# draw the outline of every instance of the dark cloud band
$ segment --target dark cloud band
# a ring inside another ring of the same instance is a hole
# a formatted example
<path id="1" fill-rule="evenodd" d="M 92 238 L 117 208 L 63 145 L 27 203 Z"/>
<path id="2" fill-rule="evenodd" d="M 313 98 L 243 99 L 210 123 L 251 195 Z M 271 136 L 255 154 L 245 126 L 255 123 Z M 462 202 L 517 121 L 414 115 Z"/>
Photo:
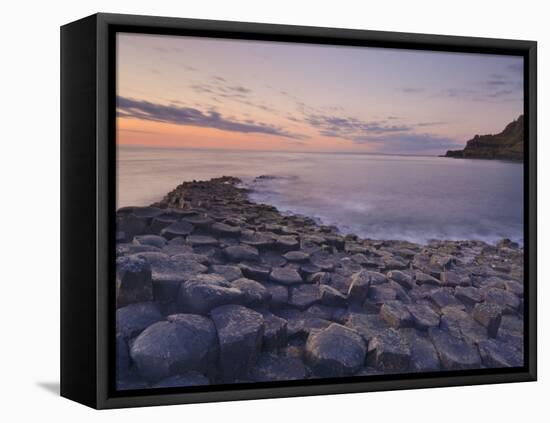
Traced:
<path id="1" fill-rule="evenodd" d="M 227 131 L 245 133 L 255 133 L 279 136 L 292 139 L 303 139 L 303 135 L 290 133 L 278 127 L 264 123 L 250 120 L 243 122 L 224 117 L 217 111 L 204 112 L 194 108 L 188 107 L 182 107 L 175 105 L 165 105 L 119 96 L 117 99 L 117 112 L 119 116 L 129 117 L 138 119 L 182 125 L 214 128 Z"/>

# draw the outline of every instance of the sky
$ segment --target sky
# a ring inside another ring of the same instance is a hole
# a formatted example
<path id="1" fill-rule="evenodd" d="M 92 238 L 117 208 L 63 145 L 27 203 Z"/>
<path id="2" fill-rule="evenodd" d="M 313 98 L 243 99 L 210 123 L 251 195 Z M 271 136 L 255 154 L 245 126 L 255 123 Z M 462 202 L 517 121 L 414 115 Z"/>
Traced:
<path id="1" fill-rule="evenodd" d="M 390 154 L 439 155 L 450 149 L 462 148 L 475 134 L 497 133 L 523 112 L 523 61 L 522 57 L 377 48 L 337 46 L 176 36 L 119 33 L 117 37 L 117 144 L 180 148 L 321 152 L 356 152 Z"/>

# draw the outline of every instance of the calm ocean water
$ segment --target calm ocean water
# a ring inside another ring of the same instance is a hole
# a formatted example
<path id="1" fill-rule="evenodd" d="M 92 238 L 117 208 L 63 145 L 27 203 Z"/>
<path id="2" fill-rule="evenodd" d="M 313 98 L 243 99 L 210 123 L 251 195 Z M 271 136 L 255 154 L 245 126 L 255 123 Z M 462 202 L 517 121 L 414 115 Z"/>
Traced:
<path id="1" fill-rule="evenodd" d="M 208 179 L 225 175 L 240 177 L 254 192 L 251 196 L 252 201 L 270 203 L 285 212 L 298 213 L 317 218 L 324 223 L 336 225 L 343 233 L 354 233 L 362 237 L 376 239 L 398 239 L 424 243 L 429 239 L 480 240 L 493 243 L 504 237 L 523 242 L 523 165 L 511 162 L 424 157 L 347 154 L 259 152 L 158 149 L 139 147 L 119 147 L 117 164 L 118 172 L 117 207 L 133 205 L 142 206 L 160 200 L 165 194 L 183 181 Z M 277 177 L 254 182 L 254 177 L 268 175 Z"/>

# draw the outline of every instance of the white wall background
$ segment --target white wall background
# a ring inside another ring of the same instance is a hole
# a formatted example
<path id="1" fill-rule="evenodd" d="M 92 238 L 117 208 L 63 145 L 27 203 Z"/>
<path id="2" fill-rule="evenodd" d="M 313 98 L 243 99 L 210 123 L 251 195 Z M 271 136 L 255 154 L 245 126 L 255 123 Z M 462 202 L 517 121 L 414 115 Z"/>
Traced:
<path id="1" fill-rule="evenodd" d="M 550 33 L 545 2 L 533 0 L 387 1 L 323 1 L 273 0 L 267 1 L 225 0 L 177 1 L 158 0 L 32 1 L 12 1 L 3 2 L 1 32 L 2 118 L 0 165 L 2 196 L 0 295 L 0 419 L 7 422 L 40 420 L 107 421 L 206 421 L 273 422 L 309 420 L 317 422 L 358 421 L 432 421 L 445 422 L 486 421 L 501 422 L 540 421 L 548 418 L 549 366 L 547 361 L 550 300 L 547 289 L 550 231 L 546 219 L 550 214 L 550 196 L 545 183 L 550 183 L 549 120 Z M 530 383 L 391 392 L 164 407 L 96 412 L 57 396 L 59 366 L 59 26 L 98 11 L 350 28 L 537 40 L 539 44 L 539 300 L 539 383 Z"/>

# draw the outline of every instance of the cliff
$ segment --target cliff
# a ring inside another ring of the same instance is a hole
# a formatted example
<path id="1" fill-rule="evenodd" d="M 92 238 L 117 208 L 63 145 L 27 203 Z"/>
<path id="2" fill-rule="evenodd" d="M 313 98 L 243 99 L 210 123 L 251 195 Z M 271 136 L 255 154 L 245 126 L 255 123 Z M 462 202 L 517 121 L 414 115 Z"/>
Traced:
<path id="1" fill-rule="evenodd" d="M 483 135 L 475 135 L 475 137 L 467 142 L 466 147 L 462 150 L 448 150 L 444 157 L 464 158 L 497 159 L 523 161 L 524 147 L 524 118 L 521 114 L 518 119 L 508 124 L 503 131 L 497 134 Z"/>

